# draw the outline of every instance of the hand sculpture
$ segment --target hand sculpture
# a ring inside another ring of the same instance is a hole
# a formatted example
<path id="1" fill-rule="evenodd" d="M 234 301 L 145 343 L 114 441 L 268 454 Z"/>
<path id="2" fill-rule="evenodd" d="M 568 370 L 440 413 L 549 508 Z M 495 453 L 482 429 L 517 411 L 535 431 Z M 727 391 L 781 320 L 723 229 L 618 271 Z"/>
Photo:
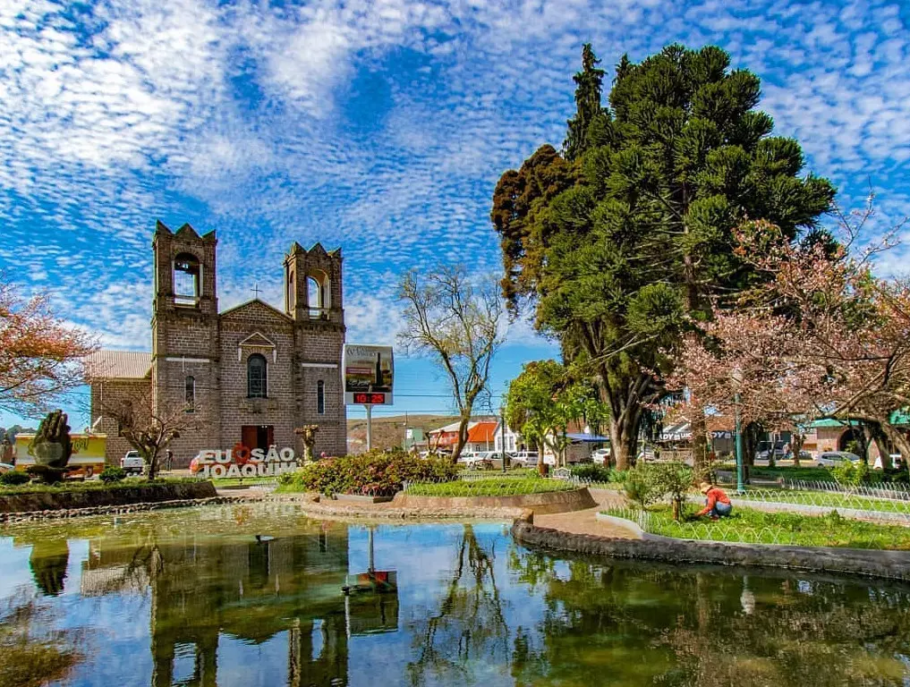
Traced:
<path id="1" fill-rule="evenodd" d="M 319 428 L 319 425 L 306 425 L 295 430 L 296 434 L 301 437 L 301 441 L 304 447 L 303 458 L 304 463 L 314 460 L 314 456 L 313 452 L 315 444 L 315 435 Z"/>
<path id="2" fill-rule="evenodd" d="M 58 410 L 48 414 L 41 422 L 32 445 L 32 450 L 35 460 L 35 465 L 28 470 L 32 473 L 36 474 L 47 482 L 54 482 L 62 479 L 72 452 L 72 448 L 66 414 Z"/>

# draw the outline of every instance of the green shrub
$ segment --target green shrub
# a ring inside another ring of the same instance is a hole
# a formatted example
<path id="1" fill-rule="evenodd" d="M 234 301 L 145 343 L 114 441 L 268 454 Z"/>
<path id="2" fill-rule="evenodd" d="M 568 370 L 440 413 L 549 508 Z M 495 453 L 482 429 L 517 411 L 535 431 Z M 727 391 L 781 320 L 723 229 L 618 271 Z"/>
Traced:
<path id="1" fill-rule="evenodd" d="M 10 471 L 1 475 L 0 476 L 0 484 L 11 486 L 16 486 L 25 484 L 30 481 L 29 475 L 23 472 L 17 471 Z"/>
<path id="2" fill-rule="evenodd" d="M 675 519 L 682 515 L 687 493 L 693 485 L 694 474 L 692 468 L 681 462 L 648 463 L 640 462 L 631 470 L 627 471 L 623 486 L 626 496 L 643 508 L 662 500 L 667 500 L 672 506 Z"/>
<path id="3" fill-rule="evenodd" d="M 613 471 L 609 468 L 591 463 L 576 465 L 571 468 L 572 475 L 580 479 L 595 482 L 607 482 L 612 481 L 612 475 Z"/>
<path id="4" fill-rule="evenodd" d="M 656 502 L 660 499 L 660 494 L 656 491 L 652 473 L 651 465 L 641 462 L 632 469 L 624 472 L 622 482 L 625 495 L 643 509 Z"/>
<path id="5" fill-rule="evenodd" d="M 678 520 L 683 514 L 687 494 L 693 485 L 694 473 L 691 467 L 681 462 L 667 462 L 650 465 L 651 479 L 655 492 L 659 494 L 659 498 L 668 500 L 672 507 L 673 519 Z"/>
<path id="6" fill-rule="evenodd" d="M 279 479 L 281 491 L 313 491 L 328 495 L 335 493 L 374 495 L 389 495 L 401 490 L 404 482 L 449 481 L 456 479 L 459 469 L 447 458 L 419 458 L 399 450 L 390 452 L 375 450 L 363 454 L 323 460 L 309 464 L 292 473 L 284 473 Z"/>
<path id="7" fill-rule="evenodd" d="M 843 461 L 831 468 L 831 472 L 838 483 L 845 486 L 858 486 L 867 481 L 869 474 L 869 468 L 867 464 L 862 462 Z"/>
<path id="8" fill-rule="evenodd" d="M 127 476 L 125 470 L 116 466 L 108 466 L 99 474 L 99 479 L 103 482 L 107 484 L 124 480 Z"/>

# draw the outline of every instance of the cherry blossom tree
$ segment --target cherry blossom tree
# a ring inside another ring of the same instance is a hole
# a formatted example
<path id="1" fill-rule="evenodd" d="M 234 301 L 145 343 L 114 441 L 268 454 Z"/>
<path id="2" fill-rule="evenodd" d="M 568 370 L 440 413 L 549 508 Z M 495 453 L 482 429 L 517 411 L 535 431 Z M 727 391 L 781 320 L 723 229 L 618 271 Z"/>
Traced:
<path id="1" fill-rule="evenodd" d="M 47 295 L 39 295 L 29 299 L 23 296 L 17 287 L 0 274 L 0 409 L 23 415 L 39 415 L 67 392 L 83 384 L 82 360 L 97 348 L 90 336 L 68 325 L 52 312 Z"/>
<path id="2" fill-rule="evenodd" d="M 799 242 L 788 241 L 776 226 L 766 222 L 751 222 L 740 227 L 738 254 L 763 277 L 759 284 L 743 293 L 732 306 L 716 302 L 709 322 L 699 324 L 700 334 L 687 337 L 678 351 L 680 363 L 668 384 L 689 390 L 689 403 L 709 406 L 723 413 L 732 413 L 734 396 L 738 390 L 743 422 L 760 422 L 769 428 L 788 429 L 798 434 L 811 419 L 828 417 L 867 424 L 874 434 L 892 443 L 904 456 L 910 456 L 910 442 L 905 432 L 893 423 L 894 413 L 910 405 L 910 285 L 906 280 L 876 278 L 872 269 L 874 255 L 893 246 L 893 231 L 875 243 L 860 248 L 861 231 L 872 216 L 871 207 L 858 214 L 842 216 L 835 233 L 814 232 Z"/>

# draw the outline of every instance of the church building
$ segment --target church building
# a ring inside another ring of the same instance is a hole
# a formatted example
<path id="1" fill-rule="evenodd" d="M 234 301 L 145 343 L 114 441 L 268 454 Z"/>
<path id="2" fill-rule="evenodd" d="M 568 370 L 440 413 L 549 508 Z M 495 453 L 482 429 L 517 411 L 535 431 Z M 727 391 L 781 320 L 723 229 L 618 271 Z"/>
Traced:
<path id="1" fill-rule="evenodd" d="M 201 236 L 187 223 L 174 232 L 158 221 L 153 241 L 154 277 L 151 352 L 99 351 L 89 365 L 93 430 L 107 435 L 106 461 L 115 465 L 130 448 L 108 410 L 115 404 L 141 404 L 145 398 L 151 412 L 164 416 L 178 412 L 187 414 L 186 430 L 170 444 L 174 467 L 185 467 L 201 449 L 229 449 L 241 442 L 249 449 L 292 448 L 299 453 L 303 450 L 295 430 L 307 425 L 317 425 L 315 455 L 343 456 L 346 452 L 346 415 L 341 377 L 341 360 L 345 334 L 341 250 L 326 252 L 319 243 L 308 251 L 295 242 L 284 258 L 284 310 L 279 310 L 258 297 L 220 313 L 217 294 L 216 236 L 214 231 Z"/>

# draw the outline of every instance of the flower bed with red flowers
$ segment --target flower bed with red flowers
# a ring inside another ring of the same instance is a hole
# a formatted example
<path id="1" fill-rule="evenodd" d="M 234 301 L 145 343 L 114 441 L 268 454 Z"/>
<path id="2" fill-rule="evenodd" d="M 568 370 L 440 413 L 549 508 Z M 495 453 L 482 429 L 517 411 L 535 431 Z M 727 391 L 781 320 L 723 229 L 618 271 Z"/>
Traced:
<path id="1" fill-rule="evenodd" d="M 447 458 L 420 458 L 401 451 L 389 452 L 374 450 L 363 454 L 321 460 L 307 465 L 294 472 L 282 474 L 279 478 L 279 492 L 317 492 L 327 495 L 338 494 L 353 494 L 375 496 L 393 495 L 402 489 L 405 482 L 442 482 L 456 480 L 459 469 Z"/>

